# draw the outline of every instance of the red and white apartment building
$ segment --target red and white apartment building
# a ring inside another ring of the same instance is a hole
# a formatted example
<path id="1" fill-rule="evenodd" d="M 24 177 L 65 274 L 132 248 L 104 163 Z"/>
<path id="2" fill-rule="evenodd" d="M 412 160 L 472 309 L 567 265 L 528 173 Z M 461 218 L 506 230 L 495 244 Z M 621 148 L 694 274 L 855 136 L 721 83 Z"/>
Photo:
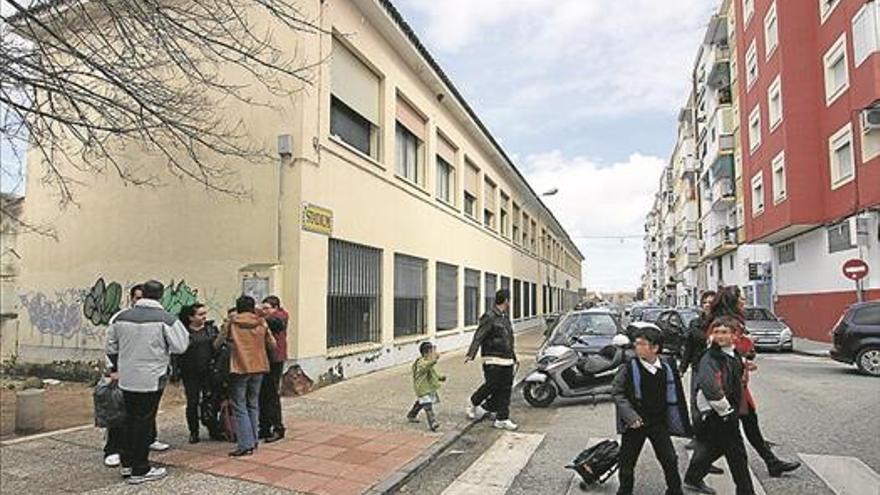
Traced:
<path id="1" fill-rule="evenodd" d="M 880 0 L 736 0 L 736 66 L 738 70 L 746 243 L 769 243 L 772 247 L 773 307 L 800 336 L 824 341 L 844 308 L 857 299 L 854 283 L 842 275 L 842 265 L 847 259 L 860 258 L 869 264 L 871 272 L 863 282 L 866 299 L 880 299 L 880 50 Z"/>

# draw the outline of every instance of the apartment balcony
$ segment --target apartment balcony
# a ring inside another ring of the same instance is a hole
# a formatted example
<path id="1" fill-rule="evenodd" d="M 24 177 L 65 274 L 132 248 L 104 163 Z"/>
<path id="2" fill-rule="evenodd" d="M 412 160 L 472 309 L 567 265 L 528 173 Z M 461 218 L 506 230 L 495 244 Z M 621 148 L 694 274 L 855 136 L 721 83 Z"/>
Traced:
<path id="1" fill-rule="evenodd" d="M 724 227 L 715 231 L 706 239 L 706 245 L 704 259 L 717 258 L 737 249 L 737 243 L 736 230 Z"/>
<path id="2" fill-rule="evenodd" d="M 678 178 L 683 179 L 689 175 L 696 173 L 699 169 L 699 164 L 697 160 L 694 156 L 685 156 L 680 159 L 680 165 L 678 168 Z"/>
<path id="3" fill-rule="evenodd" d="M 723 178 L 716 181 L 713 185 L 711 190 L 712 194 L 711 206 L 712 210 L 718 212 L 725 211 L 735 205 L 736 200 L 734 184 L 733 180 L 729 178 Z"/>
<path id="4" fill-rule="evenodd" d="M 706 83 L 710 88 L 715 89 L 722 88 L 730 85 L 731 78 L 730 73 L 730 49 L 725 45 L 715 44 L 712 48 L 707 65 L 710 68 L 706 78 Z"/>

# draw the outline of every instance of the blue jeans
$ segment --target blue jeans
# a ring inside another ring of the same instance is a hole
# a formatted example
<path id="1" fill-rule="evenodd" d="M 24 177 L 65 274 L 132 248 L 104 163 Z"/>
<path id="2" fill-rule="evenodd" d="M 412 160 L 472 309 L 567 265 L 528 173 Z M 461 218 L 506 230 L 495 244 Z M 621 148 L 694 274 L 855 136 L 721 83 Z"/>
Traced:
<path id="1" fill-rule="evenodd" d="M 242 450 L 254 449 L 256 445 L 259 422 L 259 395 L 263 374 L 233 374 L 231 377 L 233 410 L 236 418 L 237 429 L 236 433 L 238 448 Z"/>

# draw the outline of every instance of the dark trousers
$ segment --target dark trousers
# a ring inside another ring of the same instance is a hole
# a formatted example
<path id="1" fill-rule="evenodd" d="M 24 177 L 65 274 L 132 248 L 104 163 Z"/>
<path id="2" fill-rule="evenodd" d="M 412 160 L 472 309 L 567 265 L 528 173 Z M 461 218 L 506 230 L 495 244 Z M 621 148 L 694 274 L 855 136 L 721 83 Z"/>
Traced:
<path id="1" fill-rule="evenodd" d="M 260 436 L 266 437 L 270 435 L 272 430 L 283 434 L 285 429 L 282 420 L 282 416 L 280 392 L 280 383 L 284 362 L 271 362 L 269 371 L 264 377 L 261 385 L 260 396 Z"/>
<path id="2" fill-rule="evenodd" d="M 749 442 L 763 460 L 768 464 L 776 460 L 776 456 L 772 452 L 762 434 L 758 421 L 758 417 L 754 409 L 750 409 L 748 414 L 740 417 L 742 428 Z"/>
<path id="3" fill-rule="evenodd" d="M 155 421 L 162 392 L 135 392 L 123 391 L 126 415 L 124 430 L 125 439 L 123 444 L 124 448 L 121 454 L 122 466 L 131 468 L 133 476 L 142 475 L 148 472 L 150 468 L 149 459 L 149 446 L 155 433 Z"/>
<path id="4" fill-rule="evenodd" d="M 484 383 L 471 395 L 471 403 L 474 405 L 482 405 L 487 411 L 496 413 L 496 419 L 501 421 L 509 419 L 509 408 L 514 375 L 514 366 L 504 366 L 483 364 Z"/>
<path id="5" fill-rule="evenodd" d="M 754 495 L 754 489 L 748 467 L 747 455 L 739 429 L 739 423 L 738 418 L 732 418 L 727 421 L 722 421 L 716 414 L 710 414 L 706 421 L 703 431 L 698 435 L 695 449 L 685 476 L 685 481 L 693 483 L 701 481 L 708 474 L 709 468 L 721 455 L 725 457 L 736 487 L 736 495 Z"/>
<path id="6" fill-rule="evenodd" d="M 420 411 L 424 410 L 429 424 L 433 424 L 436 418 L 433 409 L 433 403 L 420 403 L 417 399 L 406 416 L 411 419 L 415 419 L 418 415 Z"/>
<path id="7" fill-rule="evenodd" d="M 659 423 L 628 430 L 622 436 L 619 463 L 619 484 L 618 495 L 632 495 L 634 483 L 634 472 L 636 464 L 646 439 L 650 440 L 656 457 L 664 472 L 667 488 L 666 495 L 682 495 L 682 484 L 678 469 L 678 459 L 669 433 L 665 424 Z"/>
<path id="8" fill-rule="evenodd" d="M 200 418 L 204 416 L 206 404 L 210 397 L 209 380 L 209 373 L 206 369 L 201 375 L 195 373 L 182 375 L 186 399 L 186 418 L 189 431 L 191 435 L 198 435 L 200 428 Z"/>
<path id="9" fill-rule="evenodd" d="M 107 428 L 106 436 L 106 440 L 104 448 L 104 453 L 105 457 L 115 454 L 120 454 L 124 448 L 125 436 L 125 429 L 122 427 L 115 427 L 113 428 Z"/>

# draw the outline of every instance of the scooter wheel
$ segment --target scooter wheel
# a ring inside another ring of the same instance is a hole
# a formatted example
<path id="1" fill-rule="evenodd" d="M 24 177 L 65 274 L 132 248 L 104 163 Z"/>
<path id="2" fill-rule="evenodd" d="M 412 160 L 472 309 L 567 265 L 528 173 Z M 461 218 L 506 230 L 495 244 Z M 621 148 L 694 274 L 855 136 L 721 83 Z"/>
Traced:
<path id="1" fill-rule="evenodd" d="M 527 403 L 534 407 L 547 407 L 555 400 L 557 393 L 555 386 L 551 383 L 546 382 L 542 383 L 532 382 L 525 382 L 523 389 L 523 396 Z"/>

